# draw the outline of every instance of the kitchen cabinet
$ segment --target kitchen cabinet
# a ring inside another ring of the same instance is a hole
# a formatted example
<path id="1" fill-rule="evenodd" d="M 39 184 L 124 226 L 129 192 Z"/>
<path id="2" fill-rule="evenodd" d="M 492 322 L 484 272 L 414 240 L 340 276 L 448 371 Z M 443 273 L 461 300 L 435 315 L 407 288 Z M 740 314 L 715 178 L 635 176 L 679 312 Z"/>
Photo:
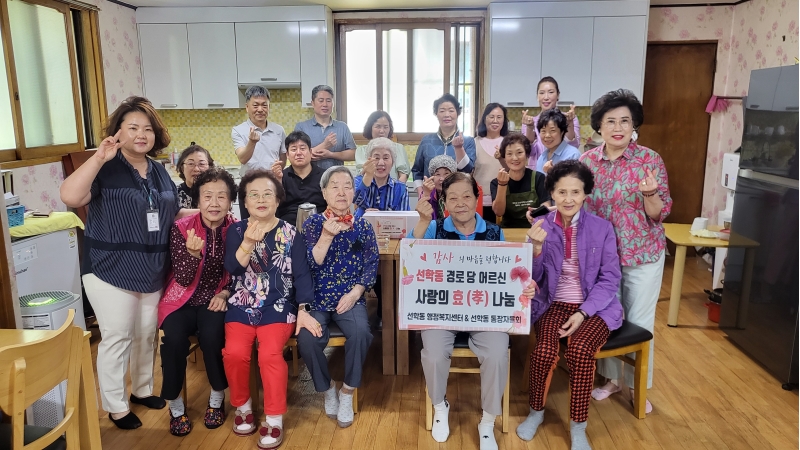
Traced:
<path id="1" fill-rule="evenodd" d="M 628 17 L 594 17 L 594 28 L 592 45 L 593 49 L 591 61 L 591 91 L 590 100 L 593 102 L 603 95 L 610 91 L 622 88 L 632 90 L 637 97 L 642 101 L 645 62 L 647 17 L 642 16 L 632 16 Z"/>
<path id="2" fill-rule="evenodd" d="M 317 86 L 330 84 L 329 74 L 332 70 L 332 58 L 329 58 L 327 31 L 325 21 L 304 21 L 299 23 L 301 91 L 301 100 L 304 107 L 312 107 L 311 95 L 313 88 Z"/>
<path id="3" fill-rule="evenodd" d="M 240 108 L 240 95 L 237 85 L 237 61 L 235 47 L 234 23 L 191 23 L 187 25 L 188 31 L 189 53 L 193 104 L 195 109 L 226 108 Z"/>
<path id="4" fill-rule="evenodd" d="M 299 23 L 295 21 L 287 22 L 259 22 L 235 23 L 236 54 L 239 84 L 260 84 L 269 83 L 274 87 L 296 87 L 300 85 L 301 77 Z"/>
<path id="5" fill-rule="evenodd" d="M 772 107 L 772 111 L 778 111 L 782 112 L 787 111 L 798 111 L 800 93 L 798 87 L 798 65 L 782 66 L 781 68 L 775 96 Z"/>
<path id="6" fill-rule="evenodd" d="M 560 90 L 563 94 L 559 97 L 560 102 L 569 102 L 579 105 L 590 105 L 592 100 L 591 91 L 592 70 L 589 70 L 589 62 L 592 58 L 594 25 L 594 19 L 590 17 L 578 18 L 550 18 L 543 22 L 541 68 L 541 76 L 551 76 L 557 80 Z"/>
<path id="7" fill-rule="evenodd" d="M 491 69 L 490 92 L 490 101 L 499 103 L 509 107 L 537 106 L 537 82 L 541 77 L 542 55 L 542 31 L 543 27 L 541 18 L 523 18 L 519 19 L 505 18 L 491 19 L 491 42 L 490 65 Z"/>
<path id="8" fill-rule="evenodd" d="M 187 24 L 139 24 L 138 29 L 141 52 L 144 94 L 157 109 L 189 109 L 193 108 L 187 28 Z"/>
<path id="9" fill-rule="evenodd" d="M 774 100 L 776 90 L 781 71 L 781 67 L 770 68 L 751 71 L 749 90 L 747 94 L 746 105 L 746 109 L 771 110 Z"/>

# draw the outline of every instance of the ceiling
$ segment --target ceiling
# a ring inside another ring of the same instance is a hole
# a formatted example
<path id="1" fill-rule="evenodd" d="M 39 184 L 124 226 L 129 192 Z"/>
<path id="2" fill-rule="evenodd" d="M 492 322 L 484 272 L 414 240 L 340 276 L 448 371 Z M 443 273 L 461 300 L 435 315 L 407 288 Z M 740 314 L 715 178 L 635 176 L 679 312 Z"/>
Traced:
<path id="1" fill-rule="evenodd" d="M 358 10 L 407 9 L 416 9 L 425 8 L 429 9 L 472 8 L 486 8 L 491 0 L 121 0 L 124 2 L 139 7 L 147 6 L 152 7 L 192 7 L 215 6 L 301 6 L 325 4 L 335 11 Z M 651 5 L 688 5 L 731 4 L 736 0 L 651 0 Z M 516 0 L 520 1 L 544 1 L 542 0 Z M 569 0 L 555 0 L 559 1 L 571 1 Z"/>

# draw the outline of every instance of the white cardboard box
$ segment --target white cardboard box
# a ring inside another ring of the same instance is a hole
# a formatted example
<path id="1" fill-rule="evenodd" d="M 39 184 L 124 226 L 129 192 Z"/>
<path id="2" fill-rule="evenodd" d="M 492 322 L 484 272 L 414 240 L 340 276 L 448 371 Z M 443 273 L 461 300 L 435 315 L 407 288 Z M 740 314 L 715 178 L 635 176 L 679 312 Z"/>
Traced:
<path id="1" fill-rule="evenodd" d="M 388 233 L 392 239 L 402 239 L 414 228 L 419 220 L 419 214 L 415 211 L 369 211 L 364 213 L 363 217 L 371 224 L 377 236 L 382 233 Z"/>

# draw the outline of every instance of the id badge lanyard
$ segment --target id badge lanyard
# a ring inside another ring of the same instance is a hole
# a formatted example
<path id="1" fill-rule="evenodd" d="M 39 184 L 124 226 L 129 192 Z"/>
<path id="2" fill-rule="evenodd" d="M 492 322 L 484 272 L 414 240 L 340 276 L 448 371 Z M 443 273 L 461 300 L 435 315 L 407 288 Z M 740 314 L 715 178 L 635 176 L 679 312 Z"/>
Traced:
<path id="1" fill-rule="evenodd" d="M 149 233 L 150 232 L 155 232 L 160 230 L 159 221 L 159 212 L 153 200 L 152 191 L 148 189 L 144 181 L 142 185 L 148 204 L 148 208 L 146 214 L 146 220 Z"/>

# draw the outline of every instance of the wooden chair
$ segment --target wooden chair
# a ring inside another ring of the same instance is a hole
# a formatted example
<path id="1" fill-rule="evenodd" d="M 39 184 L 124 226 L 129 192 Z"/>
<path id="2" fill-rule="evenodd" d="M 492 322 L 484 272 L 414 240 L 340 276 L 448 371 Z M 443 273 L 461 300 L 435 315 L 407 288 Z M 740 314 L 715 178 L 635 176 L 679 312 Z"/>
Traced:
<path id="1" fill-rule="evenodd" d="M 204 366 L 202 350 L 199 349 L 199 342 L 197 336 L 189 336 L 190 345 L 189 352 L 189 357 L 195 356 L 195 362 L 197 370 L 205 370 L 205 366 Z M 185 406 L 187 410 L 189 409 L 188 394 L 188 386 L 187 377 L 185 373 L 182 393 Z"/>
<path id="2" fill-rule="evenodd" d="M 634 415 L 641 420 L 647 416 L 645 411 L 647 388 L 647 378 L 649 365 L 650 342 L 653 338 L 653 334 L 649 331 L 624 320 L 622 325 L 619 329 L 612 331 L 606 343 L 595 355 L 595 359 L 614 357 L 634 367 Z M 526 355 L 523 376 L 523 385 L 527 391 L 529 385 L 530 355 L 535 348 L 536 338 L 535 332 L 531 329 L 529 344 Z M 635 353 L 635 359 L 628 357 L 628 353 Z M 566 340 L 561 339 L 562 348 L 566 345 Z M 551 371 L 555 370 L 557 364 L 553 364 Z"/>
<path id="3" fill-rule="evenodd" d="M 76 449 L 80 446 L 79 402 L 83 333 L 79 327 L 73 325 L 75 310 L 70 310 L 65 324 L 55 332 L 54 336 L 29 343 L 9 346 L 0 348 L 0 407 L 10 418 L 11 424 L 0 424 L 0 442 L 4 445 L 10 441 L 12 450 L 39 450 Z M 64 419 L 54 428 L 25 425 L 25 410 L 60 383 L 67 380 Z"/>
<path id="4" fill-rule="evenodd" d="M 456 336 L 453 349 L 452 358 L 478 358 L 469 347 L 469 333 L 463 332 L 459 332 Z M 502 414 L 501 418 L 502 432 L 507 433 L 509 428 L 510 378 L 510 342 L 509 340 L 508 356 L 509 366 L 508 370 L 509 374 L 507 378 L 502 403 Z M 426 430 L 431 431 L 433 423 L 433 406 L 426 387 L 425 392 L 426 410 Z M 454 367 L 450 366 L 449 373 L 463 373 L 480 374 L 480 367 L 464 368 Z"/>
<path id="5" fill-rule="evenodd" d="M 328 347 L 343 347 L 345 344 L 346 338 L 341 330 L 335 322 L 331 321 L 328 326 L 329 328 L 329 338 Z M 297 341 L 296 336 L 292 336 L 287 343 L 287 346 L 291 348 L 292 352 L 292 373 L 294 377 L 298 376 L 298 360 Z M 355 413 L 358 413 L 358 389 L 354 389 L 353 396 L 353 409 Z"/>

